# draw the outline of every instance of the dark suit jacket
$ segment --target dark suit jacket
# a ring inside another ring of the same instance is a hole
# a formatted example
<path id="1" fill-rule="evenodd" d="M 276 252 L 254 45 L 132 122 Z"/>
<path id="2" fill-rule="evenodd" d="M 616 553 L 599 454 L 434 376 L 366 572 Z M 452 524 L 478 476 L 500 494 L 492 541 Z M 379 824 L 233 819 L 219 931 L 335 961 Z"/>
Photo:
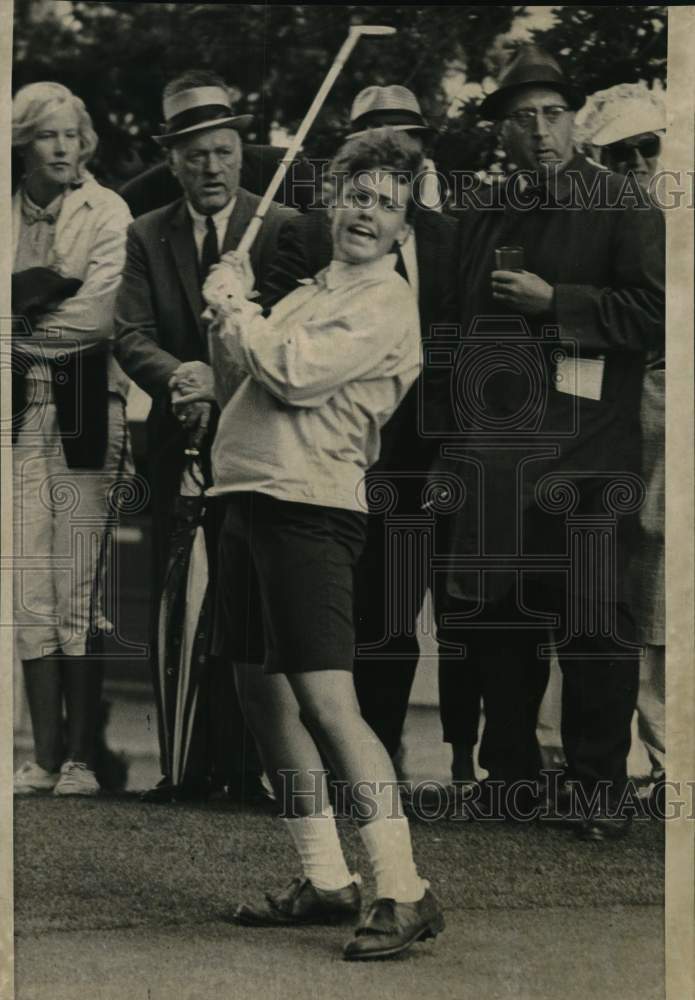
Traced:
<path id="1" fill-rule="evenodd" d="M 457 225 L 452 219 L 430 210 L 416 209 L 413 222 L 415 236 L 419 291 L 418 298 L 422 338 L 429 338 L 433 325 L 454 323 L 457 317 Z M 313 276 L 331 261 L 332 245 L 328 216 L 325 209 L 314 209 L 285 223 L 280 233 L 276 257 L 267 277 L 263 299 L 264 306 L 269 307 L 296 287 L 298 280 Z M 398 409 L 383 429 L 381 456 L 373 472 L 426 472 L 432 462 L 437 440 L 420 432 L 433 415 L 428 411 L 423 413 L 419 404 L 423 381 L 430 381 L 430 374 L 425 370 L 408 393 Z M 412 480 L 412 490 L 406 480 L 398 484 L 399 493 L 417 508 L 422 481 Z M 422 398 L 432 399 L 432 392 L 428 391 Z"/>
<path id="2" fill-rule="evenodd" d="M 631 544 L 631 519 L 618 516 L 628 508 L 626 494 L 605 489 L 620 479 L 634 483 L 640 472 L 640 399 L 646 354 L 664 350 L 664 229 L 661 211 L 646 202 L 636 206 L 630 196 L 620 205 L 620 194 L 625 180 L 576 155 L 553 190 L 528 189 L 522 193 L 527 208 L 505 196 L 486 205 L 481 197 L 463 213 L 460 226 L 460 342 L 452 347 L 452 398 L 456 405 L 450 419 L 447 468 L 462 476 L 467 500 L 456 516 L 455 550 L 464 555 L 565 555 L 567 513 L 615 516 L 625 539 L 619 544 L 618 560 L 626 556 Z M 494 248 L 504 244 L 524 247 L 524 269 L 540 276 L 554 287 L 554 303 L 548 315 L 527 318 L 525 330 L 517 315 L 492 298 L 490 274 L 494 267 Z M 564 350 L 595 367 L 598 354 L 605 359 L 600 399 L 558 391 L 558 354 Z M 480 581 L 476 573 L 457 573 L 451 582 L 456 595 L 477 598 Z M 513 583 L 510 571 L 486 575 L 484 594 L 494 600 Z M 595 204 L 585 200 L 593 188 Z"/>
<path id="3" fill-rule="evenodd" d="M 138 218 L 129 228 L 124 270 L 115 308 L 116 357 L 126 373 L 152 397 L 153 402 L 147 425 L 150 480 L 155 518 L 165 512 L 178 492 L 184 457 L 185 437 L 171 411 L 168 380 L 181 361 L 207 360 L 206 336 L 202 314 L 204 309 L 191 219 L 185 201 L 182 199 Z M 250 254 L 257 287 L 262 288 L 275 248 L 281 224 L 296 214 L 293 210 L 272 204 Z M 240 188 L 221 251 L 235 249 L 261 199 Z"/>

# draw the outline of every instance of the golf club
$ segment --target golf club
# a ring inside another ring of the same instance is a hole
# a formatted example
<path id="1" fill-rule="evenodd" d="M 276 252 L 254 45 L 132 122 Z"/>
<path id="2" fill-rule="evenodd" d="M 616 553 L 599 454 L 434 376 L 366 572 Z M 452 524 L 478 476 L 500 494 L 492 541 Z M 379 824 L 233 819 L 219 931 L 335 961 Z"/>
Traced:
<path id="1" fill-rule="evenodd" d="M 350 54 L 361 37 L 389 36 L 395 34 L 397 29 L 393 27 L 380 25 L 354 25 L 349 28 L 348 36 L 337 54 L 297 132 L 276 170 L 252 220 L 239 243 L 236 254 L 242 255 L 248 252 L 260 229 L 264 217 L 272 200 L 319 112 L 327 96 Z"/>

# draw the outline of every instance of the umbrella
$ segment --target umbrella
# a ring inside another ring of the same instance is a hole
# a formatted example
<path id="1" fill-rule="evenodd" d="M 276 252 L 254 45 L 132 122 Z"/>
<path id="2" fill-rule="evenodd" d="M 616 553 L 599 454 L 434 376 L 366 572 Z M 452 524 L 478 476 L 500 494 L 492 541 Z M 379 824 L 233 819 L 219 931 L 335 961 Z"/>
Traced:
<path id="1" fill-rule="evenodd" d="M 186 459 L 179 496 L 175 499 L 169 555 L 160 598 L 157 633 L 157 665 L 162 704 L 162 750 L 167 772 L 174 786 L 179 786 L 184 782 L 191 749 L 200 689 L 205 676 L 209 657 L 212 610 L 208 584 L 209 569 L 205 533 L 206 502 L 204 491 L 207 485 L 197 449 L 191 448 L 186 450 Z"/>

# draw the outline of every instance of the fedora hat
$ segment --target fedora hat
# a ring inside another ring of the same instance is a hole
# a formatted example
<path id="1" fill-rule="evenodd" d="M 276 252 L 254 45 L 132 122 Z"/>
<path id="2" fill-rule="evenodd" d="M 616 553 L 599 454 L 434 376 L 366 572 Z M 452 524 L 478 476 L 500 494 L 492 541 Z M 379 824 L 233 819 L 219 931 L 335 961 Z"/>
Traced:
<path id="1" fill-rule="evenodd" d="M 543 86 L 557 91 L 564 96 L 572 110 L 577 111 L 585 102 L 585 95 L 569 81 L 554 58 L 542 49 L 533 45 L 522 46 L 500 77 L 497 90 L 485 98 L 480 105 L 478 111 L 480 117 L 489 120 L 497 119 L 508 98 L 522 88 L 532 86 Z"/>
<path id="2" fill-rule="evenodd" d="M 424 118 L 417 98 L 408 88 L 398 85 L 380 86 L 375 85 L 362 89 L 354 99 L 350 113 L 350 125 L 351 129 L 348 139 L 361 135 L 368 129 L 388 126 L 397 131 L 436 133 L 435 129 Z"/>
<path id="3" fill-rule="evenodd" d="M 252 121 L 252 115 L 233 115 L 229 97 L 226 90 L 219 86 L 199 86 L 178 92 L 164 98 L 163 103 L 163 111 L 165 120 L 162 133 L 153 137 L 157 143 L 163 146 L 171 145 L 179 138 L 204 129 L 225 126 L 244 131 Z"/>

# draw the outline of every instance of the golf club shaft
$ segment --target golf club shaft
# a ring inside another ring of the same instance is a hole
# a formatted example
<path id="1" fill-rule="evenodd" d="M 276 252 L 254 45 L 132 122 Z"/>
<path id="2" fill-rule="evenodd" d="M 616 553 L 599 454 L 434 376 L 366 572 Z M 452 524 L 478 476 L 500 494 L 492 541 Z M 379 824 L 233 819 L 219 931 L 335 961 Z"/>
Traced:
<path id="1" fill-rule="evenodd" d="M 242 254 L 248 252 L 260 229 L 265 215 L 272 200 L 320 110 L 329 92 L 361 35 L 360 27 L 355 27 L 350 29 L 346 39 L 334 60 L 298 130 L 275 172 L 254 216 L 241 239 L 236 252 Z"/>

